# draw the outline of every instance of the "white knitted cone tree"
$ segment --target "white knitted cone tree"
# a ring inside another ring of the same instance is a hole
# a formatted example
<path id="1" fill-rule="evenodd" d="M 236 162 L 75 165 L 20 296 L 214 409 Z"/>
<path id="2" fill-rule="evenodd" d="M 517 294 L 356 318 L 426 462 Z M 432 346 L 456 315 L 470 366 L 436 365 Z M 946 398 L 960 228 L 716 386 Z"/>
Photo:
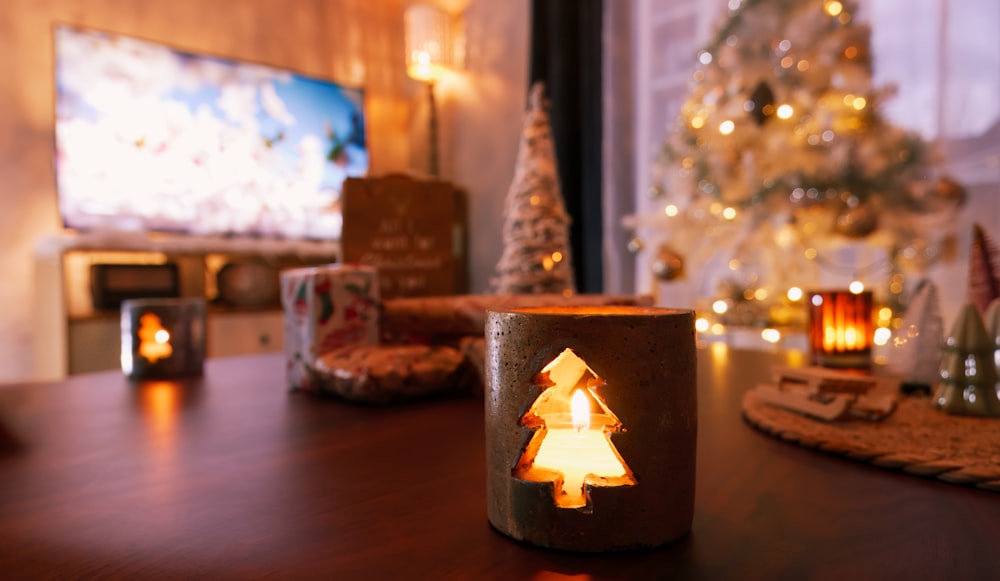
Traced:
<path id="1" fill-rule="evenodd" d="M 496 267 L 492 284 L 495 294 L 536 294 L 551 293 L 572 294 L 575 290 L 569 243 L 569 231 L 570 219 L 565 210 L 557 169 L 549 118 L 543 99 L 544 85 L 536 82 L 531 89 L 529 106 L 525 118 L 514 176 L 506 198 L 502 233 L 504 248 Z"/>

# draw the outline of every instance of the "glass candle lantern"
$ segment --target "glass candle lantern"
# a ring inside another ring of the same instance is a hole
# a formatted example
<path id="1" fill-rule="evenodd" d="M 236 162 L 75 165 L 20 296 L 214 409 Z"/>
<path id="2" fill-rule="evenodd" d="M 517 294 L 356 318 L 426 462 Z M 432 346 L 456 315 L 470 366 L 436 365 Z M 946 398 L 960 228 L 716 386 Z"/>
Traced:
<path id="1" fill-rule="evenodd" d="M 488 520 L 494 528 L 515 539 L 545 547 L 584 552 L 616 551 L 659 546 L 682 537 L 690 531 L 693 514 L 697 420 L 696 389 L 696 346 L 693 311 L 637 307 L 540 307 L 488 312 L 486 332 L 486 416 Z"/>
<path id="2" fill-rule="evenodd" d="M 810 292 L 809 317 L 809 338 L 812 361 L 816 365 L 840 368 L 865 368 L 870 366 L 873 331 L 873 296 L 869 290 L 856 293 L 846 290 L 825 290 Z"/>
<path id="3" fill-rule="evenodd" d="M 123 301 L 121 308 L 121 362 L 123 371 L 130 379 L 159 379 L 201 375 L 205 353 L 205 317 L 206 305 L 204 298 L 150 298 Z"/>

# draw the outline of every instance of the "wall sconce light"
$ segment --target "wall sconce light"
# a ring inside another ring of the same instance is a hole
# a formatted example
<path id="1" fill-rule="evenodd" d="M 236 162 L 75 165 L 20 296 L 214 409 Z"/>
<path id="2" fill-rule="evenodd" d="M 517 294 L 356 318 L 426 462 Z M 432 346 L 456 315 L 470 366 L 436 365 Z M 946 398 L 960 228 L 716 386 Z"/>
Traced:
<path id="1" fill-rule="evenodd" d="M 412 78 L 427 84 L 429 109 L 429 128 L 428 173 L 433 176 L 439 176 L 437 122 L 434 90 L 434 84 L 443 78 L 447 71 L 458 66 L 462 55 L 459 39 L 460 23 L 450 15 L 436 6 L 423 4 L 409 6 L 404 13 L 407 74 Z"/>

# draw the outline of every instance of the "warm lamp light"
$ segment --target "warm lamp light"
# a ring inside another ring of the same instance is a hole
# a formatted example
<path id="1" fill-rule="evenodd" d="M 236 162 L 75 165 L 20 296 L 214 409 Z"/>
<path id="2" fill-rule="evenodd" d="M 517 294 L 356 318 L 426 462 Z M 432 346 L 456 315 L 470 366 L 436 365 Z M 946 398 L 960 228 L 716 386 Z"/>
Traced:
<path id="1" fill-rule="evenodd" d="M 435 6 L 421 4 L 408 7 L 404 15 L 407 74 L 413 79 L 427 83 L 429 109 L 428 152 L 428 173 L 433 176 L 439 175 L 437 136 L 437 122 L 434 89 L 434 84 L 444 77 L 448 69 L 453 68 L 460 59 L 460 53 L 456 49 L 455 32 L 458 28 L 450 15 Z"/>
<path id="2" fill-rule="evenodd" d="M 420 81 L 433 83 L 441 79 L 453 63 L 452 36 L 452 18 L 446 13 L 433 5 L 414 5 L 407 8 L 404 16 L 407 72 L 410 77 Z"/>

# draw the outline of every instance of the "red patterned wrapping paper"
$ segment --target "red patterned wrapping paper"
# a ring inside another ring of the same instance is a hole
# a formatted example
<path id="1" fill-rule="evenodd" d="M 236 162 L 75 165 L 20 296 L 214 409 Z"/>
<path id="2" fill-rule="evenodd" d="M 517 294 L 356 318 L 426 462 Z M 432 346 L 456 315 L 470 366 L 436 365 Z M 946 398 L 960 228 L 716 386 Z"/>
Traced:
<path id="1" fill-rule="evenodd" d="M 287 381 L 290 388 L 316 392 L 320 387 L 314 369 L 314 363 L 320 355 L 341 347 L 356 345 L 377 344 L 379 335 L 379 299 L 376 267 L 361 265 L 330 264 L 321 266 L 284 270 L 281 274 L 281 297 L 283 306 Z"/>

